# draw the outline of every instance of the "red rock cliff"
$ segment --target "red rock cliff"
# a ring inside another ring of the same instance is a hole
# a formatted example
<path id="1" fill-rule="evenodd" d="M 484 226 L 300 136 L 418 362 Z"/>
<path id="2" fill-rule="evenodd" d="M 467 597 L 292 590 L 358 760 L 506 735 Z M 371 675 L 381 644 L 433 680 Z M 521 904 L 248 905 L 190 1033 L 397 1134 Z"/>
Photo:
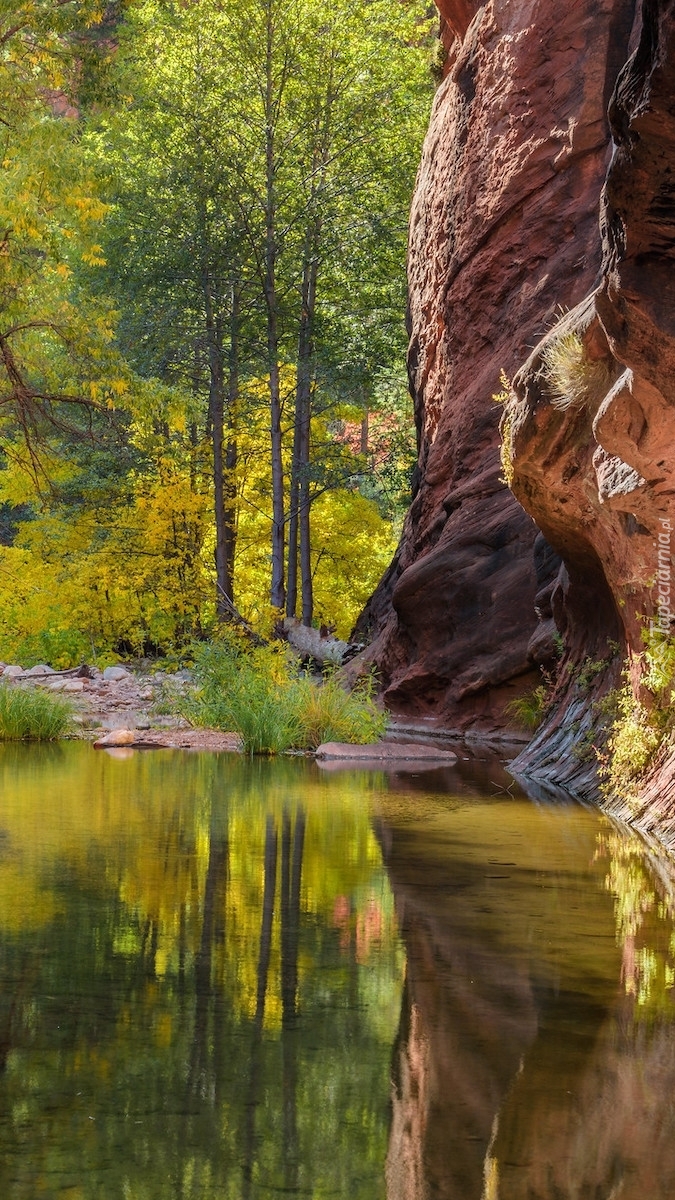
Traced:
<path id="1" fill-rule="evenodd" d="M 397 715 L 431 718 L 443 727 L 504 732 L 506 702 L 538 679 L 537 667 L 548 666 L 554 694 L 546 722 L 515 766 L 541 784 L 562 783 L 581 796 L 596 796 L 597 697 L 618 680 L 627 653 L 635 695 L 650 705 L 641 680 L 641 632 L 650 620 L 671 631 L 675 492 L 675 6 L 672 0 L 575 0 L 560 8 L 542 0 L 493 0 L 480 8 L 464 0 L 439 0 L 447 57 L 445 78 L 436 97 L 412 209 L 410 241 L 410 372 L 420 440 L 418 485 L 396 559 L 363 617 L 373 639 L 366 656 L 381 668 L 386 703 Z M 645 785 L 639 822 L 675 842 L 675 754 L 663 749 Z M 501 370 L 516 379 L 503 409 L 493 403 Z M 498 427 L 500 415 L 505 451 L 500 465 Z"/>
<path id="2" fill-rule="evenodd" d="M 366 656 L 380 667 L 388 708 L 406 718 L 430 717 L 445 727 L 495 731 L 509 724 L 504 704 L 538 680 L 536 664 L 549 657 L 551 626 L 537 620 L 550 618 L 553 583 L 559 564 L 528 515 L 502 481 L 499 447 L 500 370 L 511 377 L 563 311 L 576 307 L 599 285 L 601 273 L 600 197 L 612 154 L 607 108 L 619 71 L 627 59 L 634 18 L 634 0 L 573 0 L 562 6 L 547 0 L 494 0 L 479 7 L 470 0 L 441 0 L 443 35 L 448 52 L 444 80 L 437 92 L 413 202 L 410 231 L 410 374 L 419 433 L 419 481 L 396 559 L 360 621 L 372 640 Z M 566 542 L 550 527 L 551 541 L 564 551 Z M 602 567 L 593 559 L 594 581 L 603 582 Z"/>

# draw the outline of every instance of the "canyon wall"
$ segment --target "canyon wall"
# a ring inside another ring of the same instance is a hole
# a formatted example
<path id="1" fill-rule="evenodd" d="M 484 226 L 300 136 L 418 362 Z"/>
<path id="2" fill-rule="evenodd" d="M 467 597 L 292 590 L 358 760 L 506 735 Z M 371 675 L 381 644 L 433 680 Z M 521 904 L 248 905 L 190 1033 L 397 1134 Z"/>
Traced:
<path id="1" fill-rule="evenodd" d="M 573 0 L 561 7 L 544 0 L 440 0 L 446 75 L 436 95 L 413 202 L 410 231 L 410 374 L 419 438 L 418 480 L 396 558 L 359 622 L 371 642 L 363 658 L 379 668 L 386 704 L 399 719 L 467 732 L 504 734 L 515 725 L 505 706 L 540 682 L 543 667 L 554 701 L 539 735 L 518 759 L 518 769 L 589 796 L 595 790 L 594 699 L 619 679 L 622 659 L 639 650 L 641 621 L 655 614 L 660 541 L 673 512 L 675 299 L 671 259 L 675 251 L 675 112 L 672 59 L 673 5 L 662 0 Z M 510 396 L 499 374 L 515 381 Z M 500 419 L 505 447 L 500 462 Z"/>

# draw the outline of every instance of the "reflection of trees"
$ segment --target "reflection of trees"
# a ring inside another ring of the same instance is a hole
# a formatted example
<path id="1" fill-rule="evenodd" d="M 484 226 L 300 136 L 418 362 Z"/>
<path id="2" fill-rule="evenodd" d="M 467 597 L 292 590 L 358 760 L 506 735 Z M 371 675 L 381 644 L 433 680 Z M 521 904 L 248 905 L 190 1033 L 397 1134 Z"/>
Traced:
<path id="1" fill-rule="evenodd" d="M 355 961 L 352 942 L 343 951 L 333 917 L 336 897 L 347 897 L 356 922 L 364 923 L 368 897 L 384 887 L 361 791 L 351 794 L 348 781 L 322 779 L 304 764 L 250 764 L 204 756 L 150 756 L 120 764 L 82 755 L 84 777 L 63 773 L 64 755 L 57 776 L 36 776 L 24 792 L 0 794 L 0 825 L 7 828 L 13 856 L 0 860 L 0 898 L 5 885 L 34 898 L 8 930 L 0 907 L 0 1039 L 7 1030 L 7 1071 L 0 1078 L 0 1194 L 4 1200 L 41 1200 L 60 1189 L 88 1200 L 134 1195 L 134 1200 L 211 1200 L 224 1195 L 258 1197 L 316 1188 L 364 1200 L 376 1194 L 386 1140 L 386 1080 L 393 997 L 397 991 L 393 913 L 383 922 L 380 940 L 369 945 L 368 971 Z M 58 821 L 41 810 L 47 792 L 60 812 Z M 354 1003 L 345 1000 L 351 978 Z"/>
<path id="2" fill-rule="evenodd" d="M 244 1152 L 242 1168 L 243 1187 L 242 1192 L 243 1200 L 249 1200 L 253 1175 L 256 1112 L 260 1101 L 259 1089 L 260 1081 L 260 1055 L 271 950 L 277 863 L 277 832 L 274 818 L 268 814 L 266 822 L 264 862 L 264 883 L 256 994 L 256 1003 L 250 1054 L 250 1069 L 248 1091 L 245 1108 Z"/>

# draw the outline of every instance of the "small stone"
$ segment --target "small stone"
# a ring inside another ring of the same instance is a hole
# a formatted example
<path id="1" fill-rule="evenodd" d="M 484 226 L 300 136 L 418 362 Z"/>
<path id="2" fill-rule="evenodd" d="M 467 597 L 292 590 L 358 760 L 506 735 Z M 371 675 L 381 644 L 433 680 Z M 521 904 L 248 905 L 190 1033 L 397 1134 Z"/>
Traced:
<path id="1" fill-rule="evenodd" d="M 55 673 L 53 668 L 45 664 L 36 664 L 25 672 L 26 676 L 49 675 Z"/>
<path id="2" fill-rule="evenodd" d="M 4 668 L 3 675 L 4 678 L 17 678 L 22 677 L 25 673 L 23 668 L 18 665 L 9 665 Z"/>
<path id="3" fill-rule="evenodd" d="M 146 687 L 139 691 L 139 699 L 144 700 L 149 700 L 153 698 L 154 694 L 152 689 Z"/>
<path id="4" fill-rule="evenodd" d="M 64 684 L 62 690 L 69 693 L 78 693 L 84 691 L 84 684 L 81 680 L 73 679 L 69 679 Z"/>
<path id="5" fill-rule="evenodd" d="M 131 673 L 126 668 L 119 666 L 111 666 L 106 668 L 103 673 L 103 679 L 108 682 L 117 682 L 132 678 Z"/>
<path id="6" fill-rule="evenodd" d="M 139 718 L 136 722 L 136 728 L 140 730 L 147 730 L 151 728 L 151 722 L 146 718 Z"/>
<path id="7" fill-rule="evenodd" d="M 121 747 L 133 745 L 136 740 L 136 734 L 135 730 L 125 729 L 114 729 L 93 743 L 95 748 L 100 748 Z"/>
<path id="8" fill-rule="evenodd" d="M 50 682 L 47 686 L 48 690 L 55 691 L 62 691 L 64 688 L 67 681 L 61 678 Z"/>

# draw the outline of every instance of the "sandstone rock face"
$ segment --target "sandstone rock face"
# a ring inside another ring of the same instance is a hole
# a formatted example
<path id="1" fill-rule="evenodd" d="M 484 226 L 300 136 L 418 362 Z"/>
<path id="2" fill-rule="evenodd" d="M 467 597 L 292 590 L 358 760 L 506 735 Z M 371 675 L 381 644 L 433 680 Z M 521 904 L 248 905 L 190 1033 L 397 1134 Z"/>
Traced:
<path id="1" fill-rule="evenodd" d="M 569 752 L 572 743 L 593 730 L 593 696 L 618 674 L 618 662 L 628 649 L 634 693 L 649 704 L 640 684 L 641 632 L 649 622 L 669 634 L 675 617 L 672 589 L 675 522 L 675 21 L 674 5 L 656 0 L 639 6 L 627 61 L 608 107 L 615 147 L 600 208 L 604 268 L 596 288 L 546 336 L 515 380 L 515 398 L 506 406 L 516 494 L 565 561 L 565 587 L 558 608 L 558 624 L 565 637 L 567 677 L 559 680 L 557 705 L 533 744 L 520 756 L 516 767 L 543 780 L 569 781 L 580 794 L 593 794 L 593 765 L 574 767 Z M 569 359 L 572 338 L 583 348 L 583 386 L 573 403 L 550 366 L 562 346 Z M 672 765 L 666 757 L 647 783 L 646 801 L 672 789 Z M 607 665 L 585 689 L 578 686 L 578 674 L 591 661 Z"/>
<path id="2" fill-rule="evenodd" d="M 547 0 L 494 0 L 481 6 L 470 0 L 441 0 L 447 58 L 444 80 L 436 95 L 412 209 L 410 235 L 410 375 L 419 434 L 419 481 L 396 558 L 360 621 L 359 634 L 372 639 L 364 660 L 378 665 L 388 708 L 405 718 L 431 717 L 452 728 L 495 731 L 510 723 L 505 703 L 539 681 L 537 666 L 552 654 L 552 576 L 542 575 L 535 560 L 536 525 L 503 483 L 499 450 L 500 370 L 511 377 L 563 310 L 578 306 L 598 285 L 602 260 L 598 203 L 612 153 L 606 106 L 628 53 L 634 14 L 634 0 L 572 0 L 562 7 Z M 631 482 L 608 471 L 606 486 L 619 492 Z M 595 556 L 590 588 L 604 576 Z M 535 613 L 535 601 L 547 611 L 543 630 Z M 565 541 L 551 541 L 564 554 Z M 547 556 L 539 544 L 539 566 Z"/>

